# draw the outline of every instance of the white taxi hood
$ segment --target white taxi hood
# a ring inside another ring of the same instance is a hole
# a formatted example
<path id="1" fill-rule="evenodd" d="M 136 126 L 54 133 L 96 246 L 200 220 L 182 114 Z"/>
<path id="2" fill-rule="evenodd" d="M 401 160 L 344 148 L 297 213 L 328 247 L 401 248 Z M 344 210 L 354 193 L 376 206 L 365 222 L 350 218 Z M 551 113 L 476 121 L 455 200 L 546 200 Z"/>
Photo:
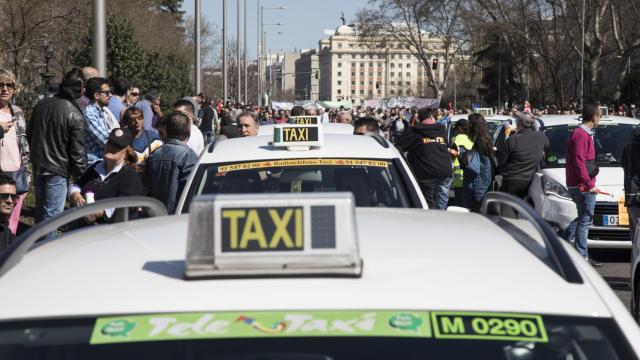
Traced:
<path id="1" fill-rule="evenodd" d="M 597 197 L 597 201 L 603 201 L 607 202 L 616 201 L 622 196 L 624 196 L 624 190 L 623 186 L 624 178 L 624 172 L 622 167 L 600 167 L 599 173 L 596 179 L 596 186 L 602 191 L 611 194 L 612 196 L 600 194 Z M 548 176 L 566 186 L 566 177 L 565 168 L 547 168 L 540 171 L 544 175 Z"/>

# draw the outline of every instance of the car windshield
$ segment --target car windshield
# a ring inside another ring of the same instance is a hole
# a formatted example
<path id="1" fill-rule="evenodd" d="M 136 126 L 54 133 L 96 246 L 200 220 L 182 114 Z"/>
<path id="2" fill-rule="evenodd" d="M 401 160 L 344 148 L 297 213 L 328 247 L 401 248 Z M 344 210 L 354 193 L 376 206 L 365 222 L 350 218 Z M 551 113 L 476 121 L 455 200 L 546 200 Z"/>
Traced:
<path id="1" fill-rule="evenodd" d="M 265 160 L 254 162 L 211 164 L 202 165 L 198 169 L 184 206 L 195 196 L 205 194 L 287 193 L 306 192 L 338 192 L 342 191 L 353 192 L 357 207 L 398 207 L 403 208 L 411 206 L 404 183 L 408 179 L 401 176 L 394 162 L 389 160 L 357 159 L 308 159 Z"/>
<path id="2" fill-rule="evenodd" d="M 620 124 L 616 123 L 604 124 L 601 122 L 595 129 L 594 133 L 596 160 L 597 164 L 602 167 L 620 167 L 621 163 L 623 150 L 626 145 L 635 126 L 630 124 Z M 571 133 L 576 129 L 577 124 L 573 125 L 562 125 L 545 127 L 543 131 L 549 140 L 549 147 L 545 154 L 544 166 L 547 168 L 564 168 L 566 163 L 565 150 L 565 144 Z"/>
<path id="3" fill-rule="evenodd" d="M 506 360 L 523 359 L 630 359 L 635 357 L 618 326 L 611 319 L 550 316 L 540 316 L 539 326 L 535 316 L 529 316 L 532 320 L 513 314 L 460 314 L 439 315 L 434 312 L 420 316 L 405 311 L 383 318 L 384 322 L 374 322 L 379 314 L 370 312 L 343 317 L 334 314 L 321 320 L 317 314 L 297 314 L 274 324 L 262 322 L 253 314 L 236 318 L 237 314 L 203 314 L 188 321 L 176 318 L 176 314 L 162 314 L 154 318 L 137 319 L 133 317 L 109 318 L 107 322 L 95 318 L 20 322 L 0 324 L 0 357 L 4 360 L 39 359 L 54 360 L 83 359 L 102 360 L 152 359 L 157 360 L 173 359 L 210 360 L 216 359 L 261 360 L 424 359 L 502 359 Z"/>

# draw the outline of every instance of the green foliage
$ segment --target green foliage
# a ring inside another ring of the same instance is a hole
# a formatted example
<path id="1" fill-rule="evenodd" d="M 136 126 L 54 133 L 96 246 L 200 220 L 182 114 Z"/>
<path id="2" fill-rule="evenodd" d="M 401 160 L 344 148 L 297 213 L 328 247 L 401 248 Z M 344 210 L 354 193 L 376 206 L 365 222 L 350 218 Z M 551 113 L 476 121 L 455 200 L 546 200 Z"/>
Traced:
<path id="1" fill-rule="evenodd" d="M 128 79 L 141 89 L 143 93 L 152 88 L 157 88 L 162 94 L 163 107 L 169 105 L 181 97 L 190 93 L 192 89 L 189 73 L 190 69 L 186 58 L 183 54 L 144 50 L 134 38 L 134 31 L 130 22 L 125 19 L 109 16 L 107 20 L 107 69 L 109 78 L 124 78 Z M 92 34 L 90 30 L 86 35 L 82 46 L 74 52 L 73 61 L 78 66 L 89 66 L 92 62 Z"/>

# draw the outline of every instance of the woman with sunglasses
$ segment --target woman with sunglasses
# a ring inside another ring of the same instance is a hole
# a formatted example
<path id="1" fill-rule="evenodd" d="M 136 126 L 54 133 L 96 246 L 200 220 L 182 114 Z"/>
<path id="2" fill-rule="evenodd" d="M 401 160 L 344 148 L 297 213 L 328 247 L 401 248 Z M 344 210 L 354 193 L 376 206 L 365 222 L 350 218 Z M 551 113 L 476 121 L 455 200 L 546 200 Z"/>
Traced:
<path id="1" fill-rule="evenodd" d="M 136 102 L 140 101 L 140 91 L 138 87 L 132 86 L 131 90 L 129 91 L 125 100 L 125 105 L 128 106 L 133 106 Z"/>
<path id="2" fill-rule="evenodd" d="M 106 144 L 103 159 L 93 164 L 71 187 L 69 200 L 73 205 L 78 206 L 85 204 L 87 200 L 92 198 L 97 201 L 102 199 L 127 196 L 143 196 L 146 192 L 142 184 L 137 165 L 137 156 L 132 147 L 133 135 L 126 129 L 117 128 L 111 131 Z M 107 209 L 99 213 L 84 218 L 85 223 L 90 224 L 97 222 L 110 222 L 114 214 L 113 209 Z"/>
<path id="3" fill-rule="evenodd" d="M 10 102 L 17 89 L 17 82 L 15 76 L 8 70 L 0 69 L 0 126 L 1 130 L 0 139 L 0 170 L 7 173 L 17 182 L 17 190 L 19 195 L 12 214 L 9 220 L 9 227 L 14 235 L 18 227 L 22 205 L 28 191 L 28 183 L 30 178 L 30 174 L 28 169 L 29 155 L 29 147 L 26 135 L 26 123 L 22 110 Z"/>

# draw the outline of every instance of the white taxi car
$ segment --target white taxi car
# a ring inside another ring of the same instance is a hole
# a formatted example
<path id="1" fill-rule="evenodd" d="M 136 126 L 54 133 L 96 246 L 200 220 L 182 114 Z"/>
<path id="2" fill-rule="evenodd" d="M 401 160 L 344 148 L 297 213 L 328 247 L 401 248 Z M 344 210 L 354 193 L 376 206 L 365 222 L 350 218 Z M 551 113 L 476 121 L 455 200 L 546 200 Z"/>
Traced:
<path id="1" fill-rule="evenodd" d="M 600 168 L 596 185 L 604 193 L 597 195 L 593 224 L 588 233 L 588 246 L 592 248 L 631 248 L 627 210 L 624 206 L 624 174 L 621 162 L 623 150 L 634 128 L 639 125 L 640 121 L 631 118 L 614 116 L 603 116 L 595 130 L 595 143 L 596 161 Z M 546 152 L 540 169 L 533 177 L 528 193 L 529 201 L 541 215 L 546 220 L 561 234 L 577 216 L 577 210 L 566 188 L 565 167 L 565 144 L 570 135 L 580 123 L 579 115 L 549 115 L 540 117 L 542 129 L 549 140 L 550 147 Z"/>
<path id="2" fill-rule="evenodd" d="M 514 123 L 515 119 L 511 116 L 495 114 L 492 108 L 478 108 L 474 109 L 474 113 L 482 114 L 485 119 L 488 127 L 491 134 L 493 134 L 498 127 L 506 122 Z M 452 116 L 448 124 L 448 142 L 455 136 L 454 131 L 454 127 L 455 123 L 461 119 L 468 119 L 469 114 L 458 114 Z"/>
<path id="3" fill-rule="evenodd" d="M 278 124 L 272 126 L 271 135 L 237 138 L 219 141 L 203 152 L 182 193 L 176 213 L 188 212 L 191 199 L 202 194 L 273 193 L 326 192 L 349 191 L 355 195 L 357 206 L 370 207 L 428 208 L 415 178 L 401 153 L 385 139 L 379 136 L 358 136 L 352 134 L 353 127 L 349 125 L 334 127 L 329 126 L 329 132 L 324 132 L 326 125 L 310 124 Z M 348 134 L 332 132 L 345 126 L 352 128 Z"/>
<path id="4" fill-rule="evenodd" d="M 38 244 L 34 241 L 66 222 L 109 207 L 150 207 L 156 215 L 163 215 L 157 202 L 141 199 L 112 199 L 71 210 L 29 231 L 0 257 L 0 358 L 4 360 L 41 359 L 155 359 L 275 359 L 561 359 L 637 359 L 640 352 L 640 329 L 601 277 L 548 227 L 524 202 L 504 194 L 489 193 L 482 208 L 485 215 L 414 209 L 356 208 L 351 193 L 222 195 L 198 197 L 192 202 L 190 214 L 159 217 L 80 230 Z M 512 206 L 523 219 L 507 219 L 492 211 Z"/>

